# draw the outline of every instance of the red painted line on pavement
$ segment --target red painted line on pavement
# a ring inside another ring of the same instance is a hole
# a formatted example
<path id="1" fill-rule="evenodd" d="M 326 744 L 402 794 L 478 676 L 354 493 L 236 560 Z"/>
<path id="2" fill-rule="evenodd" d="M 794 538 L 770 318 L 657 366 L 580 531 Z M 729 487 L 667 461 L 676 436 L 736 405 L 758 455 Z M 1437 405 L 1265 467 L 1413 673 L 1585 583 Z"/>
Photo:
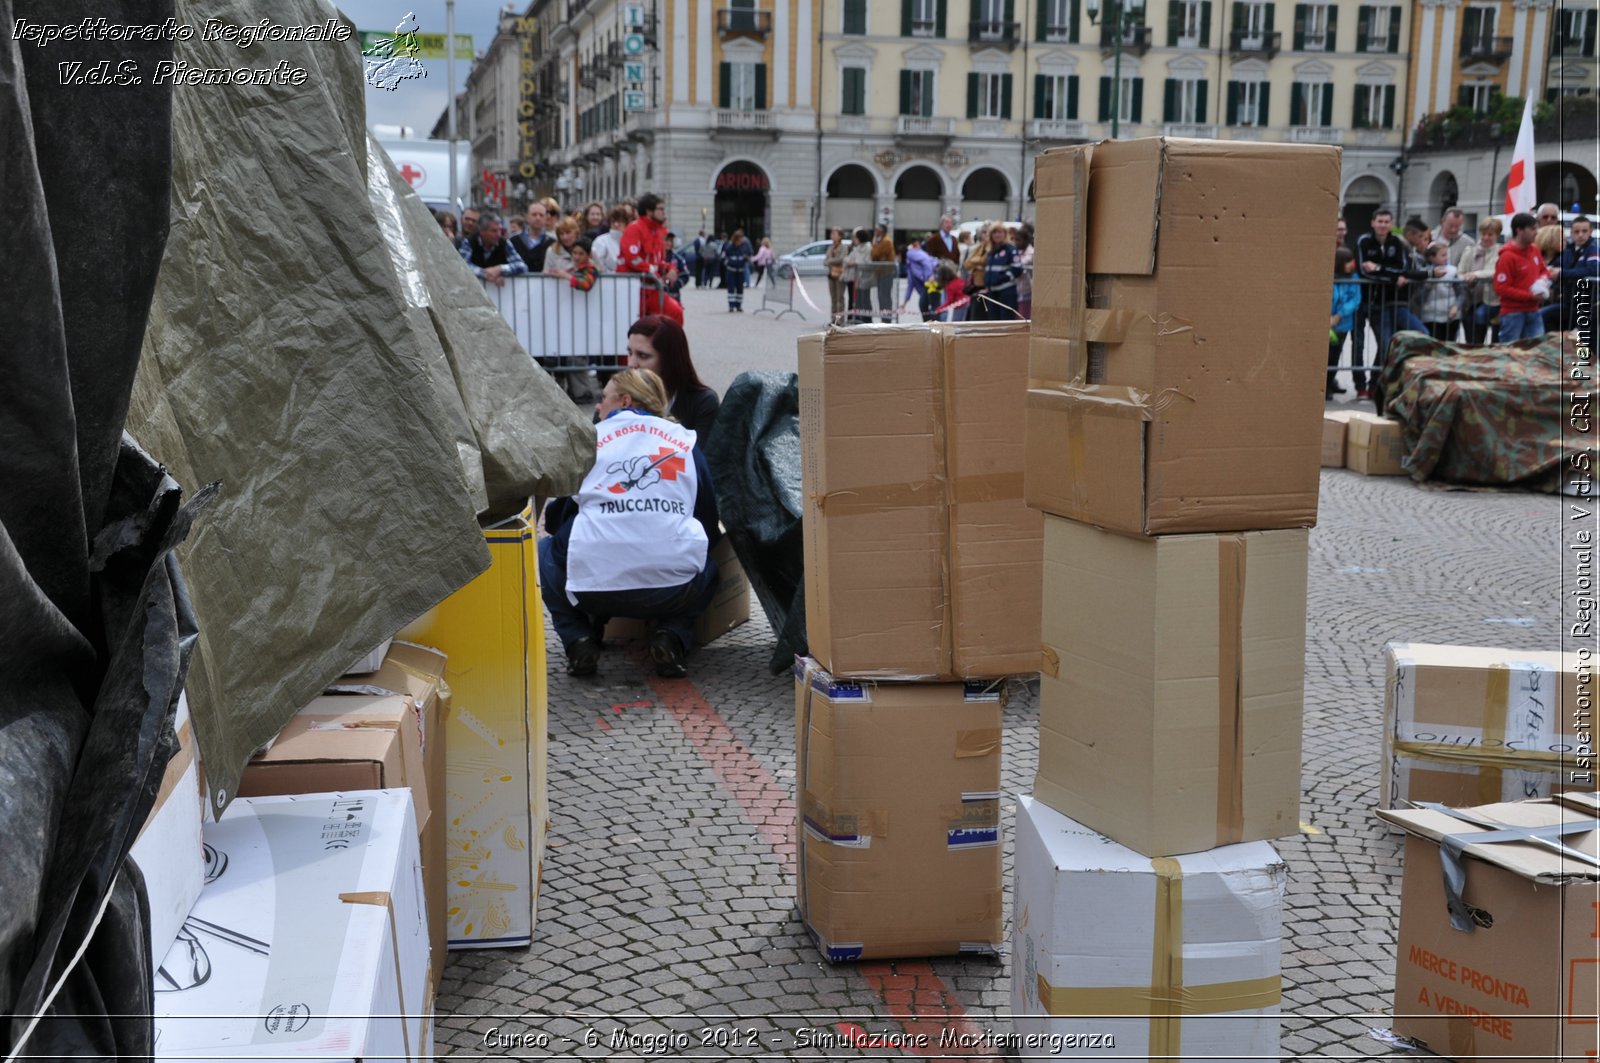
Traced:
<path id="1" fill-rule="evenodd" d="M 608 731 L 612 729 L 610 724 L 601 716 L 597 716 L 596 719 L 597 724 L 604 730 Z"/>
<path id="2" fill-rule="evenodd" d="M 691 680 L 665 680 L 651 675 L 646 677 L 661 706 L 670 712 L 693 746 L 774 853 L 784 871 L 793 877 L 797 873 L 795 835 L 797 811 L 790 793 L 746 747 Z M 993 1059 L 992 1052 L 963 1056 L 941 1052 L 938 1045 L 947 1030 L 958 1042 L 974 1043 L 983 1031 L 966 1017 L 964 1006 L 925 960 L 858 963 L 855 968 L 884 1002 L 890 1015 L 910 1034 L 925 1034 L 931 1047 L 913 1054 L 954 1058 Z"/>

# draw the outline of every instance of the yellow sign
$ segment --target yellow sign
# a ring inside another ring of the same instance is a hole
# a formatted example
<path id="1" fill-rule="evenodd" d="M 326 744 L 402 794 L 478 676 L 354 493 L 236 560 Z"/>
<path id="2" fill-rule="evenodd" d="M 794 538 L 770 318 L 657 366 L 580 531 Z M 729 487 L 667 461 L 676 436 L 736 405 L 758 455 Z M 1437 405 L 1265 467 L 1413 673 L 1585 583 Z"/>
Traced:
<path id="1" fill-rule="evenodd" d="M 416 42 L 415 51 L 407 50 L 413 58 L 426 59 L 448 59 L 446 51 L 446 34 L 417 33 L 407 37 Z M 359 31 L 363 54 L 378 54 L 369 50 L 374 45 L 395 37 L 394 32 L 380 31 Z M 455 34 L 455 58 L 470 60 L 474 58 L 473 37 L 469 34 Z"/>

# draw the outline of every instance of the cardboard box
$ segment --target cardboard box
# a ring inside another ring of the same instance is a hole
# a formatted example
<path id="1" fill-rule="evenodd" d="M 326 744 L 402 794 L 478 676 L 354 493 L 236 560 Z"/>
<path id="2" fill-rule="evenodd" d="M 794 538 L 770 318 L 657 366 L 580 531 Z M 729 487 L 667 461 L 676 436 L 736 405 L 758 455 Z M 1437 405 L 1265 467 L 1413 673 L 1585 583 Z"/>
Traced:
<path id="1" fill-rule="evenodd" d="M 696 622 L 694 633 L 696 644 L 703 646 L 748 621 L 750 617 L 750 584 L 733 548 L 731 539 L 724 535 L 710 552 L 710 558 L 719 565 L 718 586 L 711 604 Z M 616 616 L 606 624 L 606 640 L 647 639 L 653 627 L 653 622 Z"/>
<path id="2" fill-rule="evenodd" d="M 1595 1058 L 1600 1012 L 1600 867 L 1523 840 L 1471 841 L 1490 832 L 1439 810 L 1379 811 L 1379 816 L 1406 831 L 1395 983 L 1394 1032 L 1423 1042 L 1434 1052 L 1459 1061 L 1497 1059 L 1583 1061 Z M 1462 810 L 1465 814 L 1498 824 L 1531 827 L 1578 823 L 1551 840 L 1592 858 L 1600 854 L 1600 831 L 1594 830 L 1600 795 L 1567 794 L 1557 799 L 1495 804 Z M 1462 875 L 1457 904 L 1448 894 L 1442 863 Z M 1463 856 L 1450 861 L 1440 843 L 1447 837 Z"/>
<path id="3" fill-rule="evenodd" d="M 807 928 L 829 961 L 997 952 L 1001 937 L 1002 893 L 999 808 L 1002 690 L 1000 682 L 953 684 L 862 683 L 837 680 L 808 657 L 796 663 L 797 834 L 799 909 Z"/>
<path id="4" fill-rule="evenodd" d="M 1037 156 L 1038 252 L 1035 269 L 1027 441 L 1027 503 L 1053 514 L 1139 535 L 1309 527 L 1316 522 L 1320 439 L 1315 426 L 1324 404 L 1326 335 L 1332 275 L 1308 257 L 1283 262 L 1274 234 L 1333 222 L 1338 211 L 1340 151 L 1333 147 L 1160 138 L 1058 148 Z"/>
<path id="5" fill-rule="evenodd" d="M 1042 549 L 1040 516 L 1022 501 L 1023 432 L 1022 405 L 1027 383 L 1027 323 L 959 325 L 872 326 L 801 337 L 799 351 L 807 632 L 810 651 L 834 675 L 921 680 L 1030 673 L 1038 669 L 1039 566 Z"/>
<path id="6" fill-rule="evenodd" d="M 1277 1059 L 1281 992 L 1281 929 L 1287 869 L 1269 843 L 1253 842 L 1175 858 L 1146 859 L 1025 795 L 1018 803 L 1015 865 L 1012 997 L 1014 1030 L 1023 1037 L 1049 1037 L 1113 1038 L 1117 1059 L 1216 1060 Z"/>
<path id="7" fill-rule="evenodd" d="M 403 631 L 399 638 L 436 648 L 448 658 L 445 677 L 450 696 L 445 725 L 449 943 L 450 948 L 505 947 L 531 943 L 549 817 L 547 791 L 548 707 L 543 614 L 539 594 L 533 512 L 527 511 L 484 529 L 492 566 Z"/>
<path id="8" fill-rule="evenodd" d="M 180 749 L 168 763 L 153 807 L 128 854 L 144 877 L 150 912 L 150 937 L 152 964 L 158 966 L 200 896 L 205 875 L 202 825 L 206 803 L 199 779 L 199 760 L 185 695 L 180 694 L 174 721 Z"/>
<path id="9" fill-rule="evenodd" d="M 1582 758 L 1574 711 L 1593 690 L 1579 690 L 1580 660 L 1576 653 L 1391 642 L 1386 648 L 1387 674 L 1379 808 L 1403 808 L 1407 801 L 1432 801 L 1456 807 L 1550 796 L 1568 789 L 1589 790 L 1596 788 L 1593 758 Z"/>
<path id="10" fill-rule="evenodd" d="M 1046 517 L 1044 664 L 1040 696 L 1040 752 L 1035 797 L 1146 856 L 1163 856 L 1292 834 L 1298 830 L 1305 647 L 1308 533 L 1305 529 L 1136 539 L 1054 517 Z"/>
<path id="11" fill-rule="evenodd" d="M 312 1057 L 331 1060 L 432 1059 L 432 994 L 428 975 L 429 953 L 412 796 L 403 790 L 288 797 L 239 798 L 205 832 L 206 841 L 218 854 L 214 871 L 180 937 L 162 961 L 154 996 L 156 1055 L 161 1060 Z"/>
<path id="12" fill-rule="evenodd" d="M 1323 431 L 1321 455 L 1321 466 L 1325 468 L 1341 468 L 1345 466 L 1346 437 L 1348 424 L 1354 411 L 1328 411 L 1323 414 Z"/>
<path id="13" fill-rule="evenodd" d="M 1349 416 L 1346 449 L 1346 466 L 1354 471 L 1371 476 L 1397 476 L 1408 475 L 1402 464 L 1405 453 L 1401 424 L 1389 418 L 1365 413 L 1354 413 Z"/>

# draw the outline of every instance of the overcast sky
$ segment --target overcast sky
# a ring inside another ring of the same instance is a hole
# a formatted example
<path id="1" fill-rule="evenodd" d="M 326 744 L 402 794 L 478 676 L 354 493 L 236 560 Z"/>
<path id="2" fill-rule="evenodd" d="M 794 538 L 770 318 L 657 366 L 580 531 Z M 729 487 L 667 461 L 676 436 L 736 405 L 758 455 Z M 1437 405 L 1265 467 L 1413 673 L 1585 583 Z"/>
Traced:
<path id="1" fill-rule="evenodd" d="M 427 72 L 425 78 L 405 81 L 391 91 L 369 86 L 366 90 L 367 124 L 414 126 L 425 137 L 446 108 L 446 60 L 422 60 Z M 362 30 L 392 31 L 408 12 L 414 13 L 423 33 L 444 33 L 446 27 L 445 0 L 337 0 L 340 8 Z M 455 7 L 455 32 L 472 36 L 475 50 L 486 48 L 494 34 L 503 0 L 457 0 Z M 457 89 L 464 87 L 470 61 L 456 60 Z M 525 0 L 517 8 L 527 10 Z"/>

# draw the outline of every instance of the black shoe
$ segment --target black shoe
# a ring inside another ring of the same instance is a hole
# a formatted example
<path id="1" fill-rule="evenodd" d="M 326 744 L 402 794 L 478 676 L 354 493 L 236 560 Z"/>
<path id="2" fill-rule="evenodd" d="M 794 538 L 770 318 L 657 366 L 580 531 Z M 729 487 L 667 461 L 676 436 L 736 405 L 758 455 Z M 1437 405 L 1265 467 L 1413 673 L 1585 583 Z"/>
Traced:
<path id="1" fill-rule="evenodd" d="M 573 643 L 566 651 L 567 660 L 566 671 L 568 675 L 580 677 L 595 675 L 600 653 L 600 646 L 597 640 L 591 637 L 582 637 Z"/>
<path id="2" fill-rule="evenodd" d="M 668 630 L 657 630 L 651 637 L 649 648 L 650 659 L 655 663 L 658 676 L 668 678 L 680 678 L 687 674 L 685 649 L 678 636 Z"/>

